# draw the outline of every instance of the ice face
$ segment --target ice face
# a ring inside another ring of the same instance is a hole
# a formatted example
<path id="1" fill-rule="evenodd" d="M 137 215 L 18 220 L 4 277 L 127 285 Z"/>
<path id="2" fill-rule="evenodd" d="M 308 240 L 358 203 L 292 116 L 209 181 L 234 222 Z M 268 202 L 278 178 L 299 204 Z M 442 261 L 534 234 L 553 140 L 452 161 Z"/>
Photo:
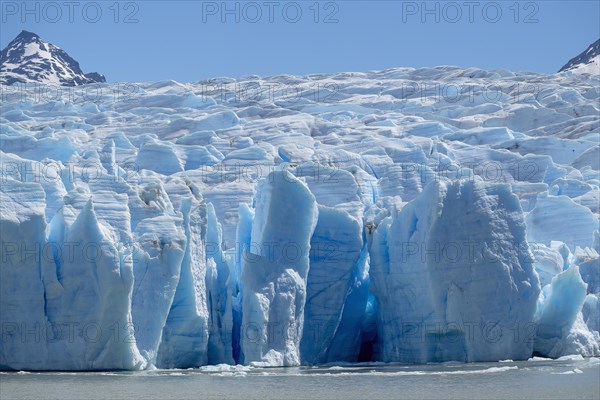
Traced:
<path id="1" fill-rule="evenodd" d="M 141 353 L 151 365 L 155 365 L 163 328 L 169 314 L 178 284 L 187 241 L 183 227 L 183 219 L 179 216 L 163 216 L 152 218 L 148 218 L 139 223 L 135 232 L 136 240 L 139 245 L 136 249 L 133 257 L 135 282 L 132 299 L 132 312 L 136 341 Z"/>
<path id="2" fill-rule="evenodd" d="M 2 227 L 3 249 L 2 282 L 2 318 L 4 333 L 0 364 L 3 368 L 46 369 L 81 370 L 104 369 L 139 369 L 146 365 L 133 338 L 133 327 L 131 309 L 133 280 L 133 263 L 130 251 L 114 241 L 109 229 L 98 220 L 91 198 L 85 205 L 71 226 L 66 226 L 61 212 L 53 219 L 49 239 L 45 238 L 46 224 L 44 216 L 44 192 L 39 184 L 9 181 L 2 185 L 2 206 Z"/>
<path id="3" fill-rule="evenodd" d="M 362 232 L 361 225 L 346 212 L 324 206 L 319 206 L 318 219 L 310 244 L 310 268 L 307 280 L 307 291 L 304 309 L 304 324 L 300 352 L 303 362 L 314 364 L 326 362 L 328 358 L 329 350 L 340 325 L 345 304 L 351 285 L 355 282 L 354 269 L 360 258 L 362 247 Z M 356 337 L 360 332 L 357 330 L 345 332 Z"/>
<path id="4" fill-rule="evenodd" d="M 542 303 L 537 312 L 536 321 L 537 328 L 536 332 L 534 350 L 541 355 L 549 357 L 558 357 L 569 354 L 577 353 L 586 356 L 591 356 L 598 353 L 599 349 L 598 340 L 598 332 L 591 332 L 583 318 L 581 310 L 584 303 L 589 304 L 588 317 L 595 314 L 593 308 L 595 304 L 594 298 L 590 297 L 589 302 L 586 302 L 586 295 L 587 285 L 581 278 L 578 265 L 575 265 L 553 278 L 552 282 L 545 291 Z M 595 325 L 595 321 L 590 321 L 590 325 Z"/>
<path id="5" fill-rule="evenodd" d="M 304 306 L 306 299 L 306 284 L 309 268 L 310 239 L 317 223 L 318 211 L 315 199 L 305 184 L 286 170 L 273 172 L 259 184 L 255 201 L 255 214 L 251 235 L 252 241 L 249 252 L 245 253 L 241 279 L 244 292 L 242 309 L 241 342 L 242 359 L 244 363 L 271 366 L 291 366 L 300 364 L 300 342 L 304 324 Z"/>
<path id="6" fill-rule="evenodd" d="M 532 320 L 539 291 L 538 278 L 534 271 L 528 245 L 525 239 L 525 226 L 518 200 L 507 185 L 488 185 L 479 179 L 474 182 L 432 183 L 414 200 L 381 222 L 373 235 L 371 247 L 371 267 L 370 271 L 372 290 L 379 304 L 378 326 L 380 330 L 383 360 L 413 363 L 438 362 L 446 360 L 465 361 L 480 361 L 497 360 L 500 354 L 510 355 L 509 359 L 526 359 L 531 355 L 532 343 L 515 339 L 509 332 L 516 329 L 524 329 Z"/>
<path id="7" fill-rule="evenodd" d="M 214 207 L 209 203 L 207 207 L 207 231 L 206 235 L 207 247 L 207 274 L 206 283 L 208 291 L 208 302 L 210 306 L 209 338 L 208 347 L 208 362 L 213 364 L 233 363 L 231 332 L 233 328 L 232 303 L 232 292 L 230 284 L 230 271 L 222 250 L 222 232 L 215 213 Z"/>
<path id="8" fill-rule="evenodd" d="M 600 354 L 599 261 L 600 250 L 597 77 L 589 75 L 548 75 L 440 67 L 292 77 L 222 79 L 217 86 L 169 81 L 136 85 L 136 92 L 117 98 L 109 85 L 98 85 L 94 101 L 67 98 L 39 99 L 34 92 L 6 89 L 0 109 L 0 159 L 2 178 L 0 210 L 0 368 L 5 369 L 104 369 L 185 368 L 221 363 L 291 365 L 346 361 L 397 361 L 410 362 L 521 359 L 533 355 Z M 250 83 L 291 90 L 268 91 L 267 97 L 247 99 L 233 89 Z M 466 96 L 449 97 L 427 91 L 439 84 L 468 89 Z"/>
<path id="9" fill-rule="evenodd" d="M 44 296 L 44 283 L 41 277 L 41 272 L 47 269 L 34 255 L 29 260 L 21 254 L 20 245 L 30 249 L 47 243 L 44 236 L 46 225 L 44 214 L 45 210 L 45 196 L 42 187 L 36 183 L 24 183 L 13 181 L 7 181 L 2 184 L 0 191 L 1 198 L 0 202 L 1 218 L 0 228 L 3 244 L 3 255 L 0 282 L 1 295 L 0 300 L 2 313 L 0 315 L 5 334 L 0 349 L 0 365 L 4 368 L 19 368 L 42 369 L 48 362 L 48 348 L 38 341 L 33 345 L 22 339 L 20 331 L 23 325 L 32 329 L 36 326 L 45 326 L 47 322 Z M 60 296 L 63 287 L 55 283 L 56 296 Z M 7 244 L 9 236 L 14 243 Z"/>
<path id="10" fill-rule="evenodd" d="M 200 204 L 196 199 L 188 198 L 181 204 L 181 210 L 183 217 L 183 226 L 186 238 L 185 252 L 182 260 L 179 280 L 163 330 L 157 358 L 157 366 L 161 368 L 187 368 L 206 364 L 208 360 L 207 347 L 209 312 L 207 304 L 205 243 L 206 235 L 202 233 L 206 226 L 205 205 Z"/>

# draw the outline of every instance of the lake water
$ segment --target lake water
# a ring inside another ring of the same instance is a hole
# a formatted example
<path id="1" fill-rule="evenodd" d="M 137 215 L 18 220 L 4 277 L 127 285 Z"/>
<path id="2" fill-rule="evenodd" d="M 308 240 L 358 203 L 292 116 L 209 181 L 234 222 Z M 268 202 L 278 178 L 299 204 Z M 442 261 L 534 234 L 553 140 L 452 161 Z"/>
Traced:
<path id="1" fill-rule="evenodd" d="M 187 370 L 159 370 L 135 372 L 92 372 L 86 373 L 52 372 L 33 373 L 27 372 L 0 372 L 0 395 L 1 399 L 123 399 L 286 399 L 411 399 L 415 398 L 446 399 L 600 399 L 600 358 L 557 360 L 540 359 L 518 362 L 460 364 L 452 363 L 412 366 L 377 363 L 295 368 L 256 368 L 237 366 L 213 366 Z"/>

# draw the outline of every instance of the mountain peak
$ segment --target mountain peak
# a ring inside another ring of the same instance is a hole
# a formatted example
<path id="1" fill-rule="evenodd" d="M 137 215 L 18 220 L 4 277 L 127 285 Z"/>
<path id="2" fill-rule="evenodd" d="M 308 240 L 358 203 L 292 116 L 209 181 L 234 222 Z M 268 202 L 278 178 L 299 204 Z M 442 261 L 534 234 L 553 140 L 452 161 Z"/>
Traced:
<path id="1" fill-rule="evenodd" d="M 95 72 L 84 74 L 77 61 L 70 57 L 65 51 L 54 45 L 46 42 L 38 34 L 23 29 L 8 45 L 5 49 L 0 52 L 0 84 L 10 85 L 16 83 L 33 83 L 52 84 L 64 86 L 73 86 L 106 81 L 104 76 Z"/>
<path id="2" fill-rule="evenodd" d="M 559 70 L 559 72 L 570 71 L 577 73 L 581 73 L 600 74 L 600 39 L 592 44 L 584 51 L 577 56 L 573 58 Z"/>
<path id="3" fill-rule="evenodd" d="M 40 38 L 39 35 L 38 35 L 33 32 L 22 30 L 21 32 L 16 38 L 38 38 L 38 39 Z"/>

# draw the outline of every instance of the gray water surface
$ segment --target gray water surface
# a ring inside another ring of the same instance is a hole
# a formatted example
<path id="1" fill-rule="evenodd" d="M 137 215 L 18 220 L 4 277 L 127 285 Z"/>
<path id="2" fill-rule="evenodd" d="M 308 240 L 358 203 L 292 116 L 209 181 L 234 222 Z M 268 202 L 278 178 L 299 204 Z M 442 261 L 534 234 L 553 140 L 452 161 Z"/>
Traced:
<path id="1" fill-rule="evenodd" d="M 185 370 L 161 370 L 134 372 L 95 372 L 81 373 L 59 372 L 0 372 L 0 399 L 250 399 L 328 399 L 502 399 L 600 399 L 600 358 L 589 359 L 553 360 L 541 359 L 533 361 L 465 364 L 453 363 L 413 366 L 386 364 L 351 364 L 310 368 L 254 368 L 238 366 L 214 366 Z"/>

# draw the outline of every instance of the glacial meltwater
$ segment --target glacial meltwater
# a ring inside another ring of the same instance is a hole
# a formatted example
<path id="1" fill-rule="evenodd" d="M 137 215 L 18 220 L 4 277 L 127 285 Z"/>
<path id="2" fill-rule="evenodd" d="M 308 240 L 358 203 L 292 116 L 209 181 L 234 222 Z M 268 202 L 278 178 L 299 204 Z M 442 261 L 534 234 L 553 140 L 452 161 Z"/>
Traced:
<path id="1" fill-rule="evenodd" d="M 0 398 L 4 400 L 40 398 L 49 399 L 133 399 L 277 399 L 416 399 L 599 399 L 600 395 L 600 358 L 570 357 L 556 360 L 533 358 L 528 361 L 513 362 L 509 360 L 496 363 L 449 363 L 412 366 L 379 363 L 329 365 L 318 367 L 280 368 L 262 368 L 222 365 L 183 370 L 155 370 L 132 372 L 0 372 Z"/>

